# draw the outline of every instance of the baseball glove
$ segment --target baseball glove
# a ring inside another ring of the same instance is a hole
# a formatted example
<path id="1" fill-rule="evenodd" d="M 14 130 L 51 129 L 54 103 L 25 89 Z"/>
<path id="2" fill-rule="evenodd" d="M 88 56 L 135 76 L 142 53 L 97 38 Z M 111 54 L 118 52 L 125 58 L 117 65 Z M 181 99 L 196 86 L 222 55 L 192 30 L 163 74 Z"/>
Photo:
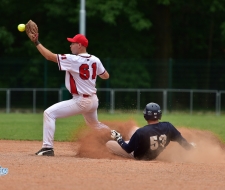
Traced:
<path id="1" fill-rule="evenodd" d="M 27 23 L 25 29 L 26 27 L 26 33 L 28 37 L 29 37 L 31 41 L 35 43 L 36 42 L 38 41 L 38 27 L 36 23 L 31 20 L 30 19 Z"/>

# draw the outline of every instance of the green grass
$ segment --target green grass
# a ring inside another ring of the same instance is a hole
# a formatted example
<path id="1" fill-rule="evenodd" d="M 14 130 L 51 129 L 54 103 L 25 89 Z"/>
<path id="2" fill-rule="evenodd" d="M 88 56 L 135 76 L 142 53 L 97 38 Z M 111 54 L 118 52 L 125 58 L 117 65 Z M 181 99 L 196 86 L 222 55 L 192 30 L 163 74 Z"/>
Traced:
<path id="1" fill-rule="evenodd" d="M 225 143 L 225 127 L 224 125 L 225 121 L 225 117 L 223 116 L 217 116 L 213 114 L 199 115 L 195 115 L 175 114 L 170 114 L 172 115 L 167 115 L 163 117 L 163 120 L 166 121 L 166 120 L 169 121 L 174 124 L 177 128 L 181 127 L 192 128 L 201 130 L 205 130 L 213 132 L 215 134 L 220 137 L 220 139 L 224 141 Z"/>
<path id="2" fill-rule="evenodd" d="M 42 140 L 43 120 L 43 114 L 30 114 L 12 113 L 8 114 L 0 113 L 0 139 L 17 140 Z M 193 114 L 191 115 L 183 113 L 169 113 L 162 116 L 162 121 L 168 121 L 172 123 L 176 127 L 179 129 L 180 127 L 193 128 L 203 130 L 207 130 L 211 131 L 225 141 L 225 129 L 224 125 L 225 121 L 225 116 L 217 116 L 213 114 Z M 76 130 L 85 125 L 83 117 L 81 115 L 65 118 L 56 120 L 56 124 L 55 141 L 67 141 L 71 138 L 71 134 Z M 139 127 L 146 125 L 146 121 L 144 119 L 142 114 L 128 113 L 116 113 L 112 114 L 104 113 L 99 113 L 99 121 L 110 121 L 117 120 L 126 121 L 131 119 L 136 121 Z"/>

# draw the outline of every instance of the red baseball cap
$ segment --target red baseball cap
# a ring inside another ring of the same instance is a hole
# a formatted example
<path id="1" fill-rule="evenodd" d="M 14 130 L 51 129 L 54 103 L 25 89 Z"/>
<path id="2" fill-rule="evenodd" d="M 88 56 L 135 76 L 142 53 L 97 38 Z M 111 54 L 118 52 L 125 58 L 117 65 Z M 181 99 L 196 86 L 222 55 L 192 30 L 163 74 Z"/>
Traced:
<path id="1" fill-rule="evenodd" d="M 83 35 L 82 34 L 78 34 L 76 35 L 72 38 L 67 38 L 68 41 L 72 43 L 81 43 L 81 45 L 84 45 L 82 46 L 87 47 L 88 46 L 88 42 L 87 38 Z"/>

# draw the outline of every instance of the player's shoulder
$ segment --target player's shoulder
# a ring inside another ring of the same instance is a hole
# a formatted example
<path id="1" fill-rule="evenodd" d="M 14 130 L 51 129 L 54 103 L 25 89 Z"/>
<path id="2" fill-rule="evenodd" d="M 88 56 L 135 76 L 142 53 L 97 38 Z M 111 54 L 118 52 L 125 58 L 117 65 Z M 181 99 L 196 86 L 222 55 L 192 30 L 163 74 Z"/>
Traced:
<path id="1" fill-rule="evenodd" d="M 167 130 L 168 130 L 172 131 L 177 130 L 173 124 L 169 122 L 163 121 L 165 122 L 160 122 L 160 128 Z"/>
<path id="2" fill-rule="evenodd" d="M 95 56 L 88 53 L 82 53 L 77 55 L 73 54 L 70 54 L 71 59 L 74 60 L 81 60 L 79 61 L 83 60 L 86 61 L 90 61 L 91 59 L 92 63 L 94 60 L 94 62 L 98 62 L 98 58 Z"/>
<path id="3" fill-rule="evenodd" d="M 147 133 L 145 132 L 151 130 L 151 129 L 150 125 L 146 125 L 136 130 L 136 133 L 138 134 Z"/>
<path id="4" fill-rule="evenodd" d="M 159 123 L 163 125 L 172 125 L 170 122 L 166 121 L 160 121 Z"/>
<path id="5" fill-rule="evenodd" d="M 162 121 L 158 123 L 162 126 L 166 126 L 171 127 L 172 126 L 173 128 L 173 124 L 167 121 Z"/>
<path id="6" fill-rule="evenodd" d="M 62 59 L 73 59 L 77 58 L 77 55 L 73 54 L 58 54 L 58 56 Z"/>
<path id="7" fill-rule="evenodd" d="M 62 57 L 66 57 L 69 56 L 67 57 L 74 55 L 72 54 L 64 54 L 60 53 L 62 54 L 57 54 L 58 56 Z"/>
<path id="8" fill-rule="evenodd" d="M 100 59 L 101 58 L 96 57 L 98 56 L 92 55 L 91 54 L 91 59 L 96 60 L 96 62 L 101 62 Z"/>

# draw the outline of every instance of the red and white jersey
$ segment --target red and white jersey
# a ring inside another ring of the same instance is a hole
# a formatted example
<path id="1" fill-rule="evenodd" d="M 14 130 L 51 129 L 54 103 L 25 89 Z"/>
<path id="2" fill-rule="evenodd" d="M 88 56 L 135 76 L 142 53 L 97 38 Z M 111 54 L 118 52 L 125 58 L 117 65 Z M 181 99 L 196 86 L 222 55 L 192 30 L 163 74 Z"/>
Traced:
<path id="1" fill-rule="evenodd" d="M 95 87 L 96 85 L 96 81 L 97 75 L 102 75 L 105 71 L 105 69 L 100 60 L 95 56 L 85 53 L 77 55 L 69 54 L 57 54 L 59 70 L 66 71 L 65 82 L 66 87 L 70 92 L 72 94 L 82 94 L 91 95 L 95 93 L 97 91 Z"/>

